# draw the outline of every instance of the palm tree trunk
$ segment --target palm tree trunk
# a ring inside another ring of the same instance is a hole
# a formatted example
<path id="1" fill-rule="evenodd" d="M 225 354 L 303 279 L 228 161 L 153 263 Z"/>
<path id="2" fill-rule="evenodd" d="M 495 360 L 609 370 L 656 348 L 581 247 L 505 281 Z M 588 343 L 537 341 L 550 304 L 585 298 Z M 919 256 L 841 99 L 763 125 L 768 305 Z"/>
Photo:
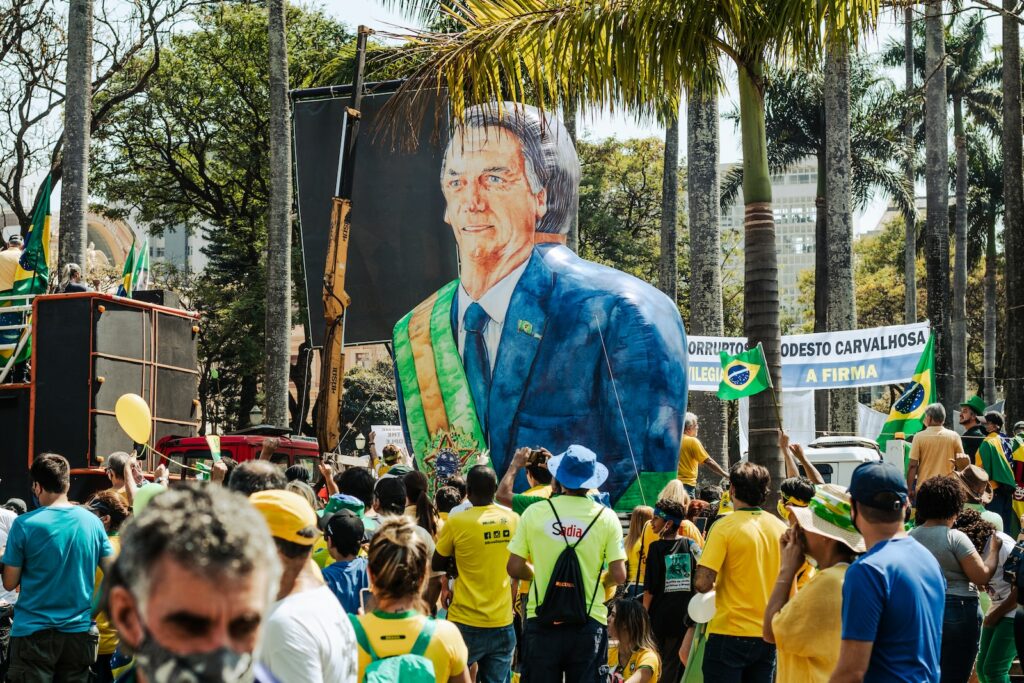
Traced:
<path id="1" fill-rule="evenodd" d="M 826 160 L 824 145 L 817 150 L 817 175 L 815 205 L 816 209 L 815 220 L 815 280 L 814 303 L 814 332 L 823 333 L 829 331 L 828 318 L 828 257 L 829 253 L 827 227 L 826 184 Z M 817 390 L 814 395 L 815 401 L 815 429 L 818 435 L 826 433 L 830 430 L 830 416 L 831 410 L 829 390 Z M 822 123 L 823 134 L 828 136 Z M 824 112 L 822 107 L 821 116 L 823 122 Z"/>
<path id="2" fill-rule="evenodd" d="M 1017 18 L 1013 13 L 1018 11 L 1018 0 L 1003 0 L 1002 35 L 1003 56 L 1002 77 L 1003 108 L 1002 115 L 1002 146 L 1004 193 L 1004 252 L 1007 265 L 1024 263 L 1024 166 L 1022 156 L 1021 81 L 1020 40 Z M 1021 378 L 1024 370 L 1024 337 L 1015 325 L 1005 324 L 1004 384 L 1005 412 L 1013 416 L 1024 415 L 1024 382 Z M 1024 305 L 1024 269 L 1017 267 L 1006 267 L 1005 272 L 1006 306 L 1006 323 L 1018 319 Z"/>
<path id="3" fill-rule="evenodd" d="M 996 223 L 994 215 L 990 215 L 987 222 L 986 261 L 984 279 L 984 350 L 983 354 L 984 376 L 984 395 L 988 402 L 994 402 L 996 398 L 995 372 L 996 368 L 997 319 L 996 282 L 997 263 L 996 246 Z"/>
<path id="4" fill-rule="evenodd" d="M 828 281 L 828 323 L 830 330 L 850 330 L 856 327 L 852 257 L 853 230 L 852 213 L 852 174 L 850 148 L 849 53 L 846 45 L 840 45 L 828 50 L 826 57 L 824 91 L 825 114 Z M 857 389 L 830 390 L 830 431 L 854 435 L 857 431 Z"/>
<path id="5" fill-rule="evenodd" d="M 749 435 L 749 460 L 768 468 L 773 482 L 780 482 L 784 475 L 775 430 L 781 428 L 773 398 L 777 397 L 781 404 L 781 351 L 778 274 L 775 225 L 772 210 L 772 191 L 768 164 L 765 119 L 763 64 L 757 61 L 739 67 L 739 92 L 744 179 L 743 190 L 745 205 L 744 234 L 744 327 L 750 348 L 761 343 L 775 390 L 762 392 L 750 398 Z"/>
<path id="6" fill-rule="evenodd" d="M 288 101 L 288 66 L 285 19 L 285 0 L 268 0 L 268 22 L 270 89 L 270 200 L 269 204 L 266 300 L 266 370 L 264 384 L 266 423 L 284 427 L 288 425 L 288 411 L 291 319 L 291 216 L 292 200 L 290 123 Z"/>
<path id="7" fill-rule="evenodd" d="M 966 398 L 967 349 L 966 306 L 967 264 L 966 260 L 967 242 L 967 225 L 968 155 L 965 136 L 962 99 L 956 97 L 953 102 L 954 122 L 954 144 L 956 156 L 955 217 L 955 245 L 953 275 L 953 298 L 951 316 L 953 393 L 950 398 L 958 404 Z M 991 396 L 986 396 L 987 401 L 993 400 Z"/>
<path id="8" fill-rule="evenodd" d="M 916 255 L 917 247 L 917 221 L 916 206 L 904 214 L 905 230 L 904 261 L 905 295 L 905 322 L 909 324 L 917 321 Z M 914 93 L 914 63 L 913 6 L 909 5 L 905 10 L 904 41 L 905 65 L 905 92 L 908 102 Z M 909 187 L 914 188 L 916 176 L 914 165 L 914 132 L 913 119 L 908 113 L 904 126 L 904 132 L 907 154 L 905 173 Z"/>
<path id="9" fill-rule="evenodd" d="M 948 186 L 949 175 L 948 162 L 947 88 L 946 83 L 943 8 L 942 0 L 930 0 L 926 5 L 925 125 L 926 129 L 926 183 L 927 205 L 925 247 L 928 298 L 927 307 L 928 316 L 936 336 L 936 370 L 939 398 L 947 407 L 947 423 L 951 425 L 956 404 L 951 374 L 951 333 L 949 325 L 950 294 L 949 275 Z"/>
<path id="10" fill-rule="evenodd" d="M 678 170 L 679 146 L 679 120 L 677 114 L 667 127 L 665 133 L 662 197 L 660 228 L 660 251 L 658 288 L 666 294 L 674 302 L 678 302 Z"/>
<path id="11" fill-rule="evenodd" d="M 70 0 L 68 22 L 63 164 L 60 216 L 59 268 L 69 263 L 86 264 L 85 251 L 87 243 L 88 179 L 90 140 L 93 22 L 93 0 Z"/>
<path id="12" fill-rule="evenodd" d="M 687 173 L 690 244 L 691 283 L 690 288 L 690 331 L 694 335 L 724 336 L 723 297 L 721 279 L 721 258 L 719 196 L 717 169 L 719 154 L 719 116 L 717 100 L 714 94 L 704 95 L 691 91 L 687 101 Z M 712 392 L 692 392 L 690 396 L 692 410 L 706 428 L 701 433 L 701 439 L 710 456 L 724 468 L 728 467 L 726 404 Z"/>

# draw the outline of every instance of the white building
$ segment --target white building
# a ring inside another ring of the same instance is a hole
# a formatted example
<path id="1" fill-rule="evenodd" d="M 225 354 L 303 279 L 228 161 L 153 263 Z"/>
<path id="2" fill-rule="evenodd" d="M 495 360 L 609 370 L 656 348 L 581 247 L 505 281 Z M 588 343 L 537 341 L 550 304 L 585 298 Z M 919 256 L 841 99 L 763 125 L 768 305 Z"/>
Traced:
<path id="1" fill-rule="evenodd" d="M 203 271 L 209 261 L 201 249 L 208 243 L 201 230 L 197 230 L 192 234 L 188 234 L 183 226 L 177 226 L 166 229 L 161 237 L 149 236 L 150 254 L 151 264 L 160 263 L 170 264 L 180 269 L 186 269 L 194 274 Z"/>
<path id="2" fill-rule="evenodd" d="M 776 229 L 776 239 L 779 273 L 780 312 L 783 319 L 795 319 L 798 315 L 799 288 L 798 283 L 800 272 L 809 269 L 813 271 L 815 263 L 815 234 L 817 179 L 817 162 L 810 156 L 784 173 L 772 176 L 772 203 Z M 744 260 L 743 243 L 744 207 L 741 187 L 732 206 L 721 214 L 721 237 L 724 255 L 723 280 L 742 284 L 744 279 Z M 720 179 L 735 165 L 722 163 L 719 168 Z"/>

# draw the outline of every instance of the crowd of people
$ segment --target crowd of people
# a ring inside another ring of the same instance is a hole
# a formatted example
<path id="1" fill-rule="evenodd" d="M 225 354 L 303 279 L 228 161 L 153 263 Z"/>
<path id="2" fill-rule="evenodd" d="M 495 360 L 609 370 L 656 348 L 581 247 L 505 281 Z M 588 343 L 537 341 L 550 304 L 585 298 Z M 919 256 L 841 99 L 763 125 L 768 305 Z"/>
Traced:
<path id="1" fill-rule="evenodd" d="M 826 482 L 798 446 L 779 434 L 788 477 L 774 487 L 766 468 L 740 460 L 726 472 L 710 459 L 697 437 L 697 418 L 688 413 L 678 475 L 660 491 L 654 505 L 633 508 L 626 531 L 601 490 L 609 473 L 596 453 L 578 444 L 555 456 L 542 448 L 520 448 L 502 477 L 482 463 L 435 486 L 391 449 L 384 463 L 341 468 L 322 461 L 317 474 L 295 465 L 284 470 L 266 457 L 240 463 L 224 457 L 212 466 L 208 482 L 170 482 L 164 466 L 150 483 L 133 455 L 115 452 L 104 460 L 111 485 L 80 505 L 68 500 L 69 464 L 60 454 L 40 454 L 31 465 L 33 510 L 15 500 L 0 509 L 2 681 L 188 681 L 540 683 L 623 681 L 627 683 L 845 681 L 1007 681 L 1016 654 L 1017 566 L 1024 551 L 1007 532 L 989 472 L 998 451 L 972 461 L 958 435 L 944 428 L 941 405 L 927 408 L 928 428 L 914 439 L 906 471 L 877 460 L 857 467 L 847 488 Z M 700 467 L 723 476 L 721 485 L 696 486 Z M 773 488 L 781 491 L 777 506 L 766 510 Z M 1001 424 L 1001 416 L 988 413 L 983 424 Z M 514 493 L 521 476 L 529 488 Z"/>

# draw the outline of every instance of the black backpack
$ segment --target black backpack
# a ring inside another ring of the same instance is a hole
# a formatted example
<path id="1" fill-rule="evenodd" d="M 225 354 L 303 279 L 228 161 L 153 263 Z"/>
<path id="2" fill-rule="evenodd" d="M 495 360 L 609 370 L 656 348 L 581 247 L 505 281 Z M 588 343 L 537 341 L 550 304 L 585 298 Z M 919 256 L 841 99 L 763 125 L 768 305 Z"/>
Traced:
<path id="1" fill-rule="evenodd" d="M 586 602 L 581 569 L 576 552 L 576 548 L 605 511 L 603 507 L 586 528 L 581 536 L 571 546 L 563 531 L 562 537 L 566 545 L 557 558 L 547 585 L 543 601 L 539 602 L 536 609 L 536 618 L 546 625 L 583 625 L 589 618 L 589 611 L 593 604 L 600 586 L 600 573 L 593 590 L 589 605 Z M 549 498 L 546 503 L 551 507 L 560 529 L 565 529 L 553 504 Z M 534 587 L 535 597 L 537 592 L 535 580 Z"/>

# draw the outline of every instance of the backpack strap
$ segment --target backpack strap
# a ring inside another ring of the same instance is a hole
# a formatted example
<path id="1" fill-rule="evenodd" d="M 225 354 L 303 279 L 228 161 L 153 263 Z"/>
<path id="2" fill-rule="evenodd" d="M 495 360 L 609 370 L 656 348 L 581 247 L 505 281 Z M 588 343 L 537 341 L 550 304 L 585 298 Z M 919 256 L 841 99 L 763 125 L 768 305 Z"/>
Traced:
<path id="1" fill-rule="evenodd" d="M 598 520 L 602 515 L 605 508 L 601 507 L 598 513 L 586 528 L 583 533 L 573 546 L 574 549 L 581 543 L 583 539 Z"/>
<path id="2" fill-rule="evenodd" d="M 358 645 L 369 654 L 372 663 L 380 659 L 373 648 L 364 629 L 356 616 L 349 614 L 348 616 L 356 637 Z"/>
<path id="3" fill-rule="evenodd" d="M 425 652 L 429 645 L 432 639 L 436 629 L 436 620 L 428 617 L 421 630 L 410 652 L 411 655 L 421 656 L 425 656 Z"/>
<path id="4" fill-rule="evenodd" d="M 568 540 L 564 533 L 564 527 L 557 512 L 557 511 L 550 498 L 549 497 L 546 501 L 553 513 L 558 524 L 560 529 L 563 529 L 563 533 L 561 535 L 567 547 L 571 546 L 570 545 Z"/>

